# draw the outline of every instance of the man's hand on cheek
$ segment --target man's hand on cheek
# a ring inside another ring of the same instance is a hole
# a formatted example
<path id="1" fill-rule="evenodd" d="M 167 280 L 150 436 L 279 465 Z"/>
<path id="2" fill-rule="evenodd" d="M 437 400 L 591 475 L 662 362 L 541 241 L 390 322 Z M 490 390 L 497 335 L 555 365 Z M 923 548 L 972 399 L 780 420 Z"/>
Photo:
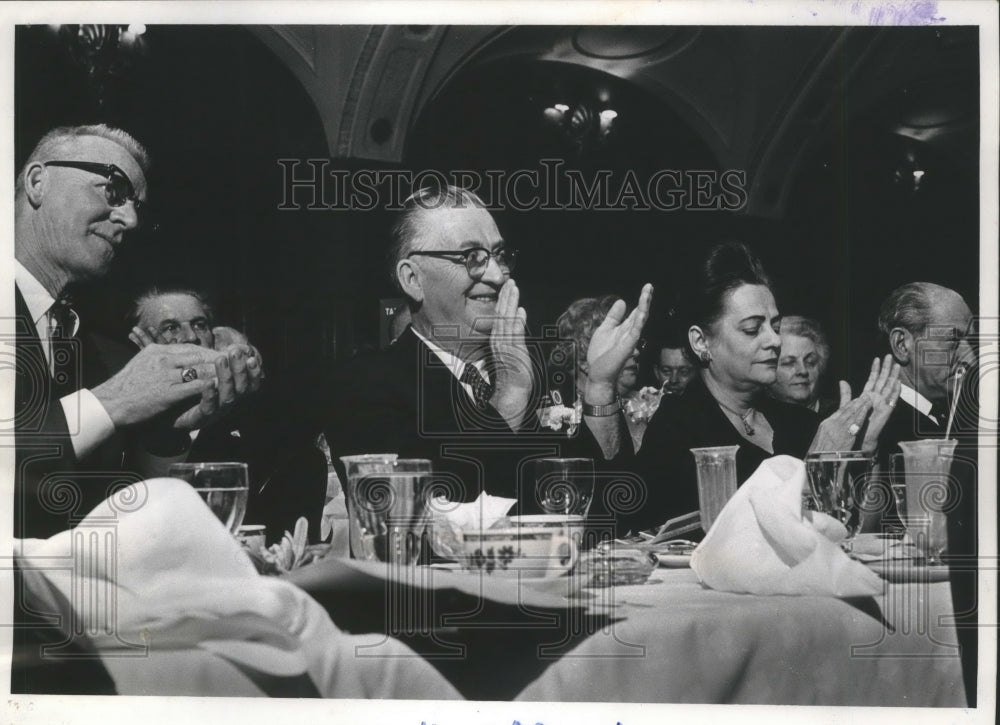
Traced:
<path id="1" fill-rule="evenodd" d="M 505 282 L 500 291 L 497 304 L 497 315 L 494 321 L 490 340 L 496 378 L 493 404 L 514 430 L 519 429 L 526 413 L 534 382 L 532 372 L 533 368 L 525 342 L 526 326 L 526 312 L 519 304 L 519 290 L 511 278 Z"/>

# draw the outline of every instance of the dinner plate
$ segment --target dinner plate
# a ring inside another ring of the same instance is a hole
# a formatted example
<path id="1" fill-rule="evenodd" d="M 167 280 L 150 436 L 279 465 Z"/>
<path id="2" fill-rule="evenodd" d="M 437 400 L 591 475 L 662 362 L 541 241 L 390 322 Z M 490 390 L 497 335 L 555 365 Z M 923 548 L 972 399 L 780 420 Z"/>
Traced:
<path id="1" fill-rule="evenodd" d="M 862 562 L 882 578 L 892 583 L 915 583 L 919 582 L 934 583 L 947 581 L 949 576 L 949 567 L 942 565 L 927 565 L 919 560 L 898 558 Z"/>
<path id="2" fill-rule="evenodd" d="M 692 554 L 677 554 L 657 553 L 658 565 L 664 568 L 687 568 L 691 566 Z"/>
<path id="3" fill-rule="evenodd" d="M 461 565 L 457 562 L 433 562 L 435 563 L 419 565 L 422 567 L 435 569 L 449 571 L 461 571 L 462 569 Z"/>

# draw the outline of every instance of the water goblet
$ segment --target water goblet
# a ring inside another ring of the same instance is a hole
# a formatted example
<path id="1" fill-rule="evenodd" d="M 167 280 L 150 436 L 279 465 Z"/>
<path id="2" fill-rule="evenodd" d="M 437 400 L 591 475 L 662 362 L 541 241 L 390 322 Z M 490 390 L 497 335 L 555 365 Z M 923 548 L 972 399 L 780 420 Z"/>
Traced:
<path id="1" fill-rule="evenodd" d="M 206 462 L 202 463 L 175 463 L 170 466 L 169 475 L 185 481 L 195 488 L 215 515 L 232 534 L 236 534 L 245 516 L 248 497 L 249 481 L 247 464 L 238 462 Z"/>
<path id="2" fill-rule="evenodd" d="M 348 498 L 348 511 L 351 536 L 352 556 L 357 559 L 407 566 L 417 563 L 422 551 L 423 540 L 429 521 L 428 499 L 431 491 L 432 476 L 431 461 L 427 459 L 397 459 L 380 464 L 376 470 L 368 470 L 349 479 Z"/>
<path id="3" fill-rule="evenodd" d="M 874 454 L 857 451 L 832 451 L 806 454 L 805 462 L 810 492 L 811 507 L 840 521 L 847 531 L 847 536 L 841 544 L 845 551 L 851 551 L 853 538 L 857 534 L 860 523 L 860 505 L 866 488 L 872 479 L 875 462 Z"/>
<path id="4" fill-rule="evenodd" d="M 533 483 L 534 501 L 544 514 L 571 516 L 587 516 L 592 500 L 594 491 L 594 461 L 589 458 L 542 458 L 529 461 L 529 478 Z"/>

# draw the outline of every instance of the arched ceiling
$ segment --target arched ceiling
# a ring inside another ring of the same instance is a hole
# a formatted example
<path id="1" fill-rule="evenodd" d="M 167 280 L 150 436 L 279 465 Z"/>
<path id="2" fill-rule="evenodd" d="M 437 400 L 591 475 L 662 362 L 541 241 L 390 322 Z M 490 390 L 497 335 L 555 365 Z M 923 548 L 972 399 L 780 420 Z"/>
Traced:
<path id="1" fill-rule="evenodd" d="M 452 79 L 486 65 L 509 60 L 555 61 L 593 68 L 629 81 L 655 95 L 692 128 L 716 157 L 720 168 L 747 170 L 750 187 L 746 215 L 781 218 L 799 170 L 833 125 L 873 115 L 897 134 L 925 141 L 954 145 L 956 135 L 978 133 L 976 86 L 955 92 L 956 64 L 972 62 L 973 79 L 978 57 L 962 28 L 756 27 L 367 26 L 259 26 L 253 31 L 291 68 L 315 102 L 323 120 L 332 157 L 401 164 L 409 129 Z M 898 103 L 879 116 L 879 105 L 912 87 L 921 89 L 910 104 Z"/>

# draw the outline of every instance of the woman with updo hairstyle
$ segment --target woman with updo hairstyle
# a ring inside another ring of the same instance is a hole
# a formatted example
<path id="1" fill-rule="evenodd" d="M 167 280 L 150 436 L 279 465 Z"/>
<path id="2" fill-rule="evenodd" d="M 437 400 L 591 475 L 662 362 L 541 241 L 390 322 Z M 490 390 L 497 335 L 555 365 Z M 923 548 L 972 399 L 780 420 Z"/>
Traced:
<path id="1" fill-rule="evenodd" d="M 682 394 L 664 400 L 649 426 L 635 463 L 647 489 L 646 504 L 625 522 L 619 520 L 619 528 L 645 529 L 699 509 L 695 463 L 690 448 L 739 445 L 736 462 L 738 484 L 744 483 L 765 459 L 782 453 L 802 459 L 808 451 L 855 450 L 859 431 L 868 423 L 861 447 L 872 450 L 899 393 L 898 367 L 888 355 L 883 366 L 877 358 L 862 394 L 852 401 L 850 387 L 842 381 L 840 408 L 822 422 L 812 410 L 773 399 L 765 393 L 775 381 L 781 346 L 781 319 L 767 273 L 743 243 L 729 242 L 712 248 L 692 279 L 692 291 L 679 321 L 685 324 L 690 355 L 698 364 L 698 374 Z"/>

